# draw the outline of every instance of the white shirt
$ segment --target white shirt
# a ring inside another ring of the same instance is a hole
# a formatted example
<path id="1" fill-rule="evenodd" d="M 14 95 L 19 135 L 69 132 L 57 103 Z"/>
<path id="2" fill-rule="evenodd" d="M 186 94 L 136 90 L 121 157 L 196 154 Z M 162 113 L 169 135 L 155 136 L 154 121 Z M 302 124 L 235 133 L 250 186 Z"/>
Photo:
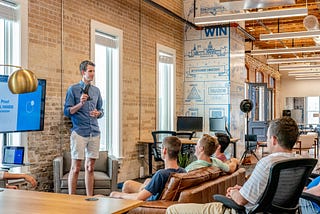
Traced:
<path id="1" fill-rule="evenodd" d="M 270 169 L 273 163 L 280 160 L 296 157 L 297 156 L 293 153 L 278 152 L 269 155 L 263 158 L 259 161 L 258 160 L 257 164 L 248 180 L 245 183 L 239 192 L 248 202 L 245 206 L 247 210 L 252 208 L 260 196 L 262 195 L 266 188 L 269 176 Z"/>

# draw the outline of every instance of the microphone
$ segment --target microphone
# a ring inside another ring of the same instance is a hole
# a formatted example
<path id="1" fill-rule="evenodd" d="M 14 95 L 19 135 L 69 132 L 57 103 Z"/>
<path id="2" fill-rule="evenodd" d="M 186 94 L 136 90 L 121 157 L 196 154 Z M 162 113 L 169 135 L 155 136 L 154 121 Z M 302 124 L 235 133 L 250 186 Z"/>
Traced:
<path id="1" fill-rule="evenodd" d="M 90 84 L 85 85 L 85 87 L 86 88 L 82 89 L 82 93 L 89 95 L 88 96 L 87 100 L 91 100 L 91 96 L 90 98 L 89 93 Z"/>

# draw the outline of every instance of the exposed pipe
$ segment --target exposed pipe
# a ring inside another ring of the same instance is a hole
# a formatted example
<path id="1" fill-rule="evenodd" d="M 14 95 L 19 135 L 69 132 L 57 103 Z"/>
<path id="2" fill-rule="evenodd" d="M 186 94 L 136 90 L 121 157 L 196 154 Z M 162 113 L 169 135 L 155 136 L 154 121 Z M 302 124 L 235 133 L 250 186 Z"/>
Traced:
<path id="1" fill-rule="evenodd" d="M 196 29 L 197 30 L 201 30 L 204 28 L 195 25 L 195 24 L 183 18 L 166 8 L 151 0 L 144 0 L 144 1 L 157 8 L 171 16 L 178 19 L 179 20 Z"/>
<path id="2" fill-rule="evenodd" d="M 191 22 L 183 18 L 159 4 L 151 0 L 144 0 L 144 1 L 157 8 L 177 19 L 183 22 L 197 30 L 201 30 L 204 28 L 208 28 L 220 26 L 226 26 L 224 25 L 217 25 L 202 27 L 203 26 L 198 26 Z M 253 41 L 255 41 L 255 38 L 237 23 L 232 23 L 229 25 L 228 23 L 228 26 L 235 27 L 241 31 L 246 37 Z M 195 13 L 196 5 L 196 1 L 194 0 L 194 15 Z"/>

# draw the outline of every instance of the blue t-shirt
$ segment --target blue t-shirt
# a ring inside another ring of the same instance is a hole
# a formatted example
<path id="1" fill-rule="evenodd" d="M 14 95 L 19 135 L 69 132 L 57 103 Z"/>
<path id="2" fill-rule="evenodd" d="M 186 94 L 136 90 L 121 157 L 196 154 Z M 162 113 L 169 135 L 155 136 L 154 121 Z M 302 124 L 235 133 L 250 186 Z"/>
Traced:
<path id="1" fill-rule="evenodd" d="M 309 189 L 313 187 L 318 185 L 320 182 L 320 176 L 319 176 L 316 178 L 311 182 L 309 184 L 307 187 L 307 189 Z M 320 211 L 320 207 L 314 202 L 312 202 L 315 209 L 319 211 Z"/>
<path id="2" fill-rule="evenodd" d="M 179 167 L 178 169 L 171 169 L 173 168 L 165 169 L 161 169 L 156 172 L 149 183 L 147 185 L 144 189 L 152 193 L 152 195 L 146 200 L 148 201 L 152 201 L 157 200 L 160 196 L 171 173 L 183 173 L 187 172 L 183 168 Z"/>

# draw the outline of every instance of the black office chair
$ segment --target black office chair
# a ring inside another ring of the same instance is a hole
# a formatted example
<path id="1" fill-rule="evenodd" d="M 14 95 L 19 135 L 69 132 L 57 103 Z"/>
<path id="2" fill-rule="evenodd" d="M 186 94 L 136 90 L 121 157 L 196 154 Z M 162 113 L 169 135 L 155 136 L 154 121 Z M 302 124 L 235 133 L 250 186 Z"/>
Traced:
<path id="1" fill-rule="evenodd" d="M 176 131 L 176 136 L 179 138 L 188 138 L 190 140 L 193 138 L 196 132 L 194 131 L 190 132 L 186 131 L 178 131 L 177 133 Z"/>
<path id="2" fill-rule="evenodd" d="M 152 152 L 153 150 L 154 161 L 163 161 L 163 159 L 161 157 L 161 146 L 163 138 L 167 136 L 176 136 L 176 132 L 174 131 L 152 131 L 153 142 Z"/>
<path id="3" fill-rule="evenodd" d="M 197 159 L 194 155 L 195 152 L 194 145 L 190 144 L 182 144 L 180 153 L 178 159 L 179 166 L 183 167 L 184 168 L 190 163 L 195 160 L 197 160 Z M 186 138 L 190 140 L 193 138 L 196 132 L 194 131 L 178 131 L 175 135 L 179 138 Z"/>
<path id="4" fill-rule="evenodd" d="M 178 138 L 186 138 L 190 140 L 193 138 L 196 132 L 194 131 L 189 132 L 187 131 L 179 131 L 175 133 Z M 194 146 L 195 145 L 187 144 L 183 144 L 181 149 L 181 153 L 183 154 L 186 153 L 191 153 L 193 152 L 192 149 Z"/>
<path id="5" fill-rule="evenodd" d="M 265 213 L 273 213 L 277 214 L 280 213 L 295 214 L 297 210 L 300 213 L 299 206 L 299 198 L 311 173 L 317 162 L 317 159 L 309 158 L 289 158 L 274 163 L 270 169 L 268 181 L 266 188 L 264 192 L 260 197 L 253 208 L 246 212 L 251 214 L 260 212 Z M 244 214 L 246 213 L 245 207 L 237 204 L 231 199 L 223 195 L 214 195 L 213 197 L 215 201 L 223 203 L 224 207 L 224 211 L 227 209 L 233 209 L 237 211 L 237 213 Z"/>
<path id="6" fill-rule="evenodd" d="M 241 166 L 242 162 L 246 156 L 248 154 L 250 154 L 253 155 L 258 161 L 259 159 L 255 153 L 254 151 L 256 150 L 257 146 L 257 135 L 250 134 L 246 134 L 245 137 L 245 150 L 240 160 L 240 164 Z"/>

